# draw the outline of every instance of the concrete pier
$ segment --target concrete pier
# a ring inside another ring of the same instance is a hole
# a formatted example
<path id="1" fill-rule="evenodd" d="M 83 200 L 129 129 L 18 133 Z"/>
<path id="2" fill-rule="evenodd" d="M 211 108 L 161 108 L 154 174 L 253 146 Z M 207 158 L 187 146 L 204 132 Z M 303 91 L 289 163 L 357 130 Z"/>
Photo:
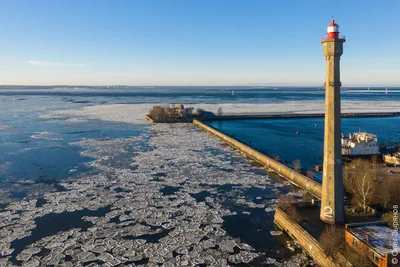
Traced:
<path id="1" fill-rule="evenodd" d="M 273 119 L 287 119 L 300 118 L 298 119 L 305 118 L 323 118 L 325 115 L 325 113 L 265 113 L 259 114 L 250 113 L 246 114 L 232 114 L 207 118 L 202 118 L 201 121 L 215 121 L 236 120 L 240 120 Z M 361 113 L 341 113 L 341 118 L 358 118 L 379 117 L 389 117 L 400 116 L 400 112 L 365 112 Z"/>
<path id="2" fill-rule="evenodd" d="M 220 116 L 216 116 L 207 118 L 191 118 L 176 120 L 154 120 L 150 115 L 145 115 L 145 119 L 151 122 L 156 123 L 189 123 L 196 119 L 202 121 L 216 121 L 239 120 L 246 120 L 269 119 L 275 119 L 312 118 L 323 118 L 325 115 L 325 113 L 265 113 L 259 114 L 249 113 L 247 114 L 232 114 Z M 343 118 L 357 118 L 380 117 L 389 117 L 400 116 L 400 112 L 369 112 L 367 113 L 342 113 L 341 116 Z"/>
<path id="3" fill-rule="evenodd" d="M 206 124 L 198 120 L 193 120 L 193 124 L 198 127 L 218 137 L 231 146 L 239 150 L 244 153 L 250 158 L 267 167 L 273 170 L 284 178 L 291 182 L 297 186 L 306 190 L 312 195 L 319 199 L 320 199 L 321 195 L 321 185 L 317 182 L 301 174 L 279 162 L 246 145 L 229 136 Z"/>

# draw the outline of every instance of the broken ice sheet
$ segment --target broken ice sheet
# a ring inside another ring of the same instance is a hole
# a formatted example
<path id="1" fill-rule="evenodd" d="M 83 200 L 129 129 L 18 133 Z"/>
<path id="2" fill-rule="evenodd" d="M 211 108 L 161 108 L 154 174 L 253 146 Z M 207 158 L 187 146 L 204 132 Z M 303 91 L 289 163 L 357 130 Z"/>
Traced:
<path id="1" fill-rule="evenodd" d="M 270 234 L 274 236 L 277 236 L 282 234 L 282 231 L 270 231 Z"/>
<path id="2" fill-rule="evenodd" d="M 279 191 L 274 187 L 280 184 L 273 182 L 266 173 L 255 171 L 258 167 L 253 166 L 240 155 L 227 146 L 221 145 L 220 141 L 188 124 L 179 125 L 151 125 L 148 131 L 140 136 L 103 140 L 87 139 L 73 144 L 82 148 L 84 155 L 93 158 L 91 164 L 98 172 L 94 174 L 86 174 L 60 184 L 67 190 L 63 192 L 46 192 L 43 197 L 47 202 L 41 207 L 37 207 L 35 202 L 11 200 L 5 218 L 0 221 L 4 226 L 0 231 L 1 236 L 7 236 L 7 244 L 18 238 L 43 227 L 34 223 L 36 219 L 52 214 L 75 213 L 85 211 L 94 211 L 106 207 L 110 209 L 104 214 L 83 214 L 78 219 L 85 227 L 74 226 L 41 238 L 33 245 L 45 252 L 35 254 L 21 253 L 20 264 L 59 264 L 84 263 L 90 265 L 100 261 L 109 266 L 130 262 L 137 264 L 157 263 L 166 266 L 201 264 L 225 266 L 229 263 L 249 263 L 255 258 L 263 256 L 263 252 L 241 240 L 231 236 L 231 232 L 224 228 L 224 216 L 234 217 L 242 215 L 232 206 L 227 206 L 228 202 L 238 200 L 241 206 L 257 209 L 269 209 L 275 202 L 263 200 L 265 196 L 276 198 Z M 165 194 L 164 188 L 180 188 Z M 249 190 L 256 193 L 249 198 L 248 194 Z M 245 217 L 253 218 L 253 211 Z M 2 248 L 7 252 L 10 246 Z M 26 227 L 35 224 L 35 228 Z M 27 244 L 27 250 L 31 244 Z"/>

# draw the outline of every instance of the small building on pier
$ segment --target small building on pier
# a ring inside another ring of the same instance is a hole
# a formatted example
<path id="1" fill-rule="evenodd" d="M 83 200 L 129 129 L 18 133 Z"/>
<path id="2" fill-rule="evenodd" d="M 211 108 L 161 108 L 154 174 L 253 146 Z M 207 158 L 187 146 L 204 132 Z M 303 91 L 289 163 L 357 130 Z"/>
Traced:
<path id="1" fill-rule="evenodd" d="M 183 104 L 181 104 L 176 107 L 175 106 L 174 113 L 175 117 L 188 117 L 192 115 L 193 111 L 193 107 L 185 108 Z"/>
<path id="2" fill-rule="evenodd" d="M 400 256 L 394 257 L 398 251 L 398 236 L 393 234 L 396 230 L 389 228 L 387 222 L 373 222 L 371 223 L 362 223 L 346 224 L 345 235 L 346 243 L 356 251 L 369 258 L 375 265 L 380 267 L 397 266 L 397 261 Z"/>

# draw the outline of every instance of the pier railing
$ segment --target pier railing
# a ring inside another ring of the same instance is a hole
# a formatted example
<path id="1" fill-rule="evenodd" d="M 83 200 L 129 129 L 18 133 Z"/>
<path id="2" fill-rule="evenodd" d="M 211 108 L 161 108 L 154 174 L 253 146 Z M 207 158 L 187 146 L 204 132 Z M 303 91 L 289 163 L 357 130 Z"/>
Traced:
<path id="1" fill-rule="evenodd" d="M 285 165 L 263 154 L 255 149 L 250 147 L 227 135 L 219 131 L 213 127 L 206 124 L 198 120 L 193 120 L 193 124 L 202 129 L 213 134 L 221 139 L 226 143 L 234 148 L 239 150 L 246 154 L 249 157 L 263 165 L 268 168 L 272 169 L 281 176 L 288 180 L 294 184 L 304 189 L 314 196 L 319 199 L 321 198 L 321 184 L 310 178 L 303 175 L 304 174 L 299 173 Z"/>
<path id="2" fill-rule="evenodd" d="M 322 42 L 330 40 L 334 40 L 332 39 L 330 39 L 327 37 L 322 37 L 321 39 L 321 43 Z M 338 39 L 338 40 L 342 40 L 342 41 L 346 39 L 344 35 L 340 35 Z"/>
<path id="3" fill-rule="evenodd" d="M 265 112 L 263 113 L 225 113 L 222 115 L 206 118 L 200 118 L 200 120 L 208 121 L 217 120 L 232 120 L 249 119 L 253 119 L 284 118 L 323 118 L 325 114 L 323 113 L 305 113 L 283 112 Z M 353 117 L 357 118 L 364 117 L 387 117 L 400 116 L 400 112 L 379 112 L 357 113 L 349 112 L 347 113 L 342 113 L 340 117 Z"/>

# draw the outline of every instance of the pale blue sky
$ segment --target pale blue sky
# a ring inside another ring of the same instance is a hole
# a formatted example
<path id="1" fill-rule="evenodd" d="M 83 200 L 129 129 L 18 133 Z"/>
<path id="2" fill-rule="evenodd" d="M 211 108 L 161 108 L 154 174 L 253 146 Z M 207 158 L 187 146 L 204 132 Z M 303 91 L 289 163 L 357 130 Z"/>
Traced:
<path id="1" fill-rule="evenodd" d="M 272 84 L 279 85 L 322 85 L 325 78 L 325 61 L 320 40 L 326 33 L 326 27 L 334 16 L 347 40 L 342 58 L 342 85 L 368 85 L 400 86 L 400 32 L 399 0 L 375 1 L 366 0 L 316 1 L 218 0 L 60 0 L 0 0 L 0 84 L 79 84 L 92 85 L 113 84 L 136 85 L 256 85 Z"/>

